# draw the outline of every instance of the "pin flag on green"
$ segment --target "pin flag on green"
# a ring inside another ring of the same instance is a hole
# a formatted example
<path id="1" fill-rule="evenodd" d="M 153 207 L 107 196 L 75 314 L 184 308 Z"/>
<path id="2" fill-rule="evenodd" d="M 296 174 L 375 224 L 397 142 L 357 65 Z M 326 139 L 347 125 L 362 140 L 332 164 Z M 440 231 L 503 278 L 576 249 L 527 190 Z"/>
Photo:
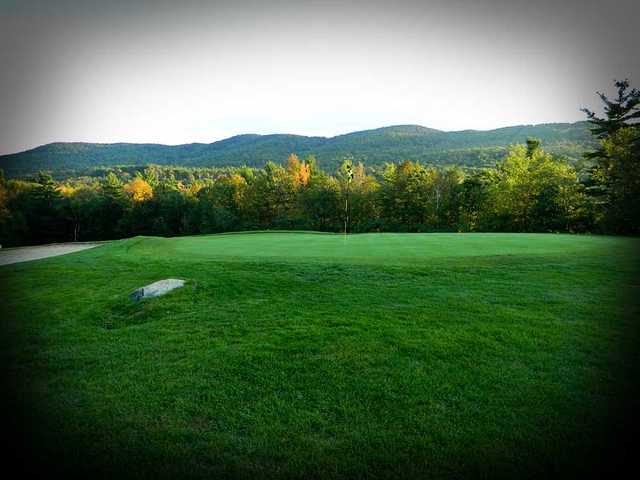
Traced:
<path id="1" fill-rule="evenodd" d="M 349 201 L 350 185 L 354 177 L 354 174 L 351 163 L 347 163 L 346 167 L 347 179 L 347 184 L 345 204 L 345 225 L 344 227 L 345 241 L 348 228 L 349 218 Z"/>
<path id="2" fill-rule="evenodd" d="M 347 171 L 348 181 L 350 184 L 354 177 L 354 173 L 351 164 L 348 164 L 346 168 Z"/>

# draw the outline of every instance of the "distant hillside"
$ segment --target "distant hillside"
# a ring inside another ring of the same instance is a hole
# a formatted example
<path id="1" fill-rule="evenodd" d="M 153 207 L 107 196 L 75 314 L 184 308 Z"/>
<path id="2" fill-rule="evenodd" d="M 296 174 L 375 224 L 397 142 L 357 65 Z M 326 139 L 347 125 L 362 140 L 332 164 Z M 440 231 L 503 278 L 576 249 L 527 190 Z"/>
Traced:
<path id="1" fill-rule="evenodd" d="M 138 165 L 151 164 L 202 167 L 242 166 L 261 166 L 270 160 L 281 163 L 293 152 L 301 156 L 314 153 L 323 169 L 333 171 L 348 154 L 370 166 L 396 161 L 413 160 L 429 164 L 473 166 L 491 165 L 503 156 L 508 145 L 525 142 L 528 136 L 539 138 L 546 150 L 576 159 L 593 143 L 587 121 L 569 124 L 562 123 L 507 127 L 488 131 L 471 130 L 447 132 L 414 125 L 394 126 L 356 132 L 329 138 L 282 134 L 264 135 L 248 134 L 236 136 L 209 144 L 196 143 L 173 146 L 154 144 L 134 144 L 54 143 L 38 147 L 24 152 L 0 156 L 0 166 L 10 178 L 39 171 L 84 170 L 97 166 Z"/>

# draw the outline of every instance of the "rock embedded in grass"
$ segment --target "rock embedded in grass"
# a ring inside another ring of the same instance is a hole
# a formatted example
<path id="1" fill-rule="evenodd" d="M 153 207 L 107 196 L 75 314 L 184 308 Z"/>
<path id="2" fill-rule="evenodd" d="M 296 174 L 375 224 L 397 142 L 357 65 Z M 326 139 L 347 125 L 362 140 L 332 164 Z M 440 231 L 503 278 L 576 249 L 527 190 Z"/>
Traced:
<path id="1" fill-rule="evenodd" d="M 157 297 L 165 294 L 170 291 L 184 286 L 185 281 L 180 279 L 164 279 L 153 283 L 137 289 L 128 296 L 134 301 L 138 301 L 144 298 Z"/>

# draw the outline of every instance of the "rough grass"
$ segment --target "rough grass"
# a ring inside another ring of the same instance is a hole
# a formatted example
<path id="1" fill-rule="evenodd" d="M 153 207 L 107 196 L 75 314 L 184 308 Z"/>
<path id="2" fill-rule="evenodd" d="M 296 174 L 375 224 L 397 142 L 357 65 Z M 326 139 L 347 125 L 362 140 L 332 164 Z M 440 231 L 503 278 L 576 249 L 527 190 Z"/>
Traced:
<path id="1" fill-rule="evenodd" d="M 38 465 L 92 474 L 254 478 L 534 477 L 584 472 L 608 461 L 613 434 L 624 430 L 629 399 L 637 394 L 638 239 L 553 235 L 469 234 L 375 234 L 348 236 L 293 233 L 264 233 L 162 239 L 137 237 L 62 257 L 2 267 L 2 360 L 9 388 L 21 408 L 14 416 Z M 126 294 L 138 287 L 166 277 L 187 279 L 187 286 L 160 297 L 132 304 Z"/>

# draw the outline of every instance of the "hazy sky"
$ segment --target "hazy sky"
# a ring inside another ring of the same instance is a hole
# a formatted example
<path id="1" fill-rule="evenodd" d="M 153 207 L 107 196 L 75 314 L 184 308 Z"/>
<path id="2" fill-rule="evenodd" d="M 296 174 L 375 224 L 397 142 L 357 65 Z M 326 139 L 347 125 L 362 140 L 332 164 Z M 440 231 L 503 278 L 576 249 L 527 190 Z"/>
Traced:
<path id="1" fill-rule="evenodd" d="M 196 1 L 0 0 L 0 154 L 13 152 L 56 141 L 191 143 L 210 142 L 239 133 L 289 133 L 326 136 L 395 124 L 417 124 L 445 130 L 488 129 L 517 124 L 583 120 L 580 106 L 598 107 L 595 90 L 609 91 L 613 78 L 629 78 L 637 87 L 640 83 L 640 60 L 635 52 L 640 9 L 636 0 L 582 1 L 483 0 L 411 1 L 244 1 Z"/>

